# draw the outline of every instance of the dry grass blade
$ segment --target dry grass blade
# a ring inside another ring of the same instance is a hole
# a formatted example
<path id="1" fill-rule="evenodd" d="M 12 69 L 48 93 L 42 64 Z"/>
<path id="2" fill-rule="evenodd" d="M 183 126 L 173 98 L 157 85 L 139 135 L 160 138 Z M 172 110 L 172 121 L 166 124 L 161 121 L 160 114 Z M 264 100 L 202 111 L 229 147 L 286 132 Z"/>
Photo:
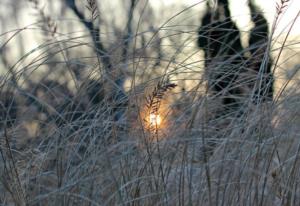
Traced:
<path id="1" fill-rule="evenodd" d="M 280 3 L 276 2 L 276 9 L 277 15 L 280 15 L 283 11 L 288 5 L 289 0 L 281 0 Z"/>
<path id="2" fill-rule="evenodd" d="M 25 27 L 0 34 L 0 133 L 0 205 L 76 205 L 90 206 L 95 205 L 146 205 L 178 205 L 182 206 L 245 205 L 269 206 L 278 205 L 300 205 L 300 108 L 300 92 L 299 65 L 286 66 L 293 57 L 299 62 L 299 41 L 290 40 L 300 12 L 291 20 L 281 36 L 277 37 L 278 29 L 286 18 L 284 17 L 293 1 L 278 0 L 273 24 L 268 20 L 265 8 L 256 1 L 240 2 L 251 13 L 243 13 L 243 18 L 236 18 L 234 8 L 238 1 L 224 0 L 204 0 L 189 6 L 186 1 L 167 2 L 130 0 L 124 1 L 76 0 L 52 1 L 26 0 L 30 2 L 28 10 L 17 0 L 7 0 L 2 4 L 16 10 L 16 19 L 2 15 L 0 19 L 16 21 L 34 9 L 35 15 Z M 244 17 L 248 18 L 252 27 L 239 27 Z M 13 28 L 7 22 L 3 22 L 4 28 Z M 243 39 L 244 34 L 250 38 Z"/>
<path id="3" fill-rule="evenodd" d="M 40 17 L 43 24 L 42 23 L 42 27 L 45 27 L 45 31 L 48 31 L 53 37 L 56 34 L 57 30 L 57 25 L 55 21 L 53 20 L 51 16 L 47 15 L 44 11 L 44 10 L 41 6 L 39 0 L 27 0 L 32 3 L 34 8 L 38 13 L 39 17 Z"/>
<path id="4" fill-rule="evenodd" d="M 163 81 L 159 81 L 158 83 L 152 92 L 147 98 L 146 96 L 146 104 L 150 119 L 153 118 L 153 121 L 149 122 L 150 126 L 150 130 L 155 133 L 157 133 L 158 128 L 157 127 L 158 121 L 161 121 L 157 119 L 160 118 L 158 112 L 159 114 L 159 111 L 162 99 L 163 99 L 165 94 L 169 91 L 175 88 L 177 85 L 173 83 L 164 83 Z"/>
<path id="5" fill-rule="evenodd" d="M 96 0 L 87 0 L 87 4 L 86 7 L 91 13 L 91 17 L 92 21 L 96 20 L 99 16 L 99 13 L 97 4 Z"/>

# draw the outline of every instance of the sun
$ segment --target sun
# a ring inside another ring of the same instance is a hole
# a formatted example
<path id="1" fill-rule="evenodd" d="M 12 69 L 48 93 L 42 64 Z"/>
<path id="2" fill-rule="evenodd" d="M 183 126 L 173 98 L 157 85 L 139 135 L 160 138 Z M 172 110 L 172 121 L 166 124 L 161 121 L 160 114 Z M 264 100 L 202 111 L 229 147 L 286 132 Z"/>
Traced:
<path id="1" fill-rule="evenodd" d="M 150 114 L 149 117 L 149 122 L 151 126 L 159 126 L 161 124 L 162 120 L 159 114 Z"/>

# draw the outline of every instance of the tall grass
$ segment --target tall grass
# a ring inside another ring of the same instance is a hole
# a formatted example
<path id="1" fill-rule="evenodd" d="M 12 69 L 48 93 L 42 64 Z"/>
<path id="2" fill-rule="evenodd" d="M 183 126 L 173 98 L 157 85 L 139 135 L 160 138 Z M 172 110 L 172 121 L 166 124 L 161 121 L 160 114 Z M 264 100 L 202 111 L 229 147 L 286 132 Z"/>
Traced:
<path id="1" fill-rule="evenodd" d="M 31 1 L 40 21 L 25 28 L 2 34 L 1 53 L 9 46 L 18 47 L 12 41 L 25 30 L 40 32 L 46 41 L 16 61 L 8 58 L 5 74 L 1 77 L 0 116 L 0 155 L 0 205 L 300 205 L 299 127 L 298 92 L 299 83 L 295 80 L 297 70 L 289 76 L 273 101 L 256 104 L 251 100 L 255 89 L 246 87 L 242 76 L 238 86 L 243 88 L 247 95 L 242 99 L 244 112 L 240 115 L 215 115 L 221 105 L 220 101 L 224 96 L 210 92 L 207 76 L 202 73 L 203 61 L 194 60 L 200 49 L 190 49 L 190 45 L 197 42 L 197 26 L 170 23 L 188 19 L 187 14 L 196 4 L 175 14 L 161 26 L 143 30 L 143 25 L 148 24 L 143 17 L 147 12 L 147 3 L 132 0 L 128 10 L 126 27 L 117 40 L 106 38 L 101 29 L 103 14 L 99 12 L 96 1 L 91 0 L 85 1 L 88 17 L 69 0 L 68 4 L 75 17 L 80 19 L 75 23 L 84 27 L 84 31 L 73 34 L 60 32 L 60 26 L 65 20 L 57 20 L 46 13 L 38 1 Z M 280 48 L 274 48 L 274 33 L 279 20 L 289 2 L 283 0 L 278 4 L 276 16 L 267 45 L 263 45 L 266 61 L 270 52 L 281 51 L 275 58 L 273 71 L 280 68 L 279 59 L 282 52 L 288 46 L 286 38 Z M 161 124 L 148 122 L 150 114 L 161 115 Z M 135 25 L 133 19 L 137 13 L 139 18 Z M 291 82 L 295 83 L 290 90 L 287 85 Z M 261 79 L 263 72 L 253 78 Z M 229 64 L 223 61 L 220 66 Z"/>

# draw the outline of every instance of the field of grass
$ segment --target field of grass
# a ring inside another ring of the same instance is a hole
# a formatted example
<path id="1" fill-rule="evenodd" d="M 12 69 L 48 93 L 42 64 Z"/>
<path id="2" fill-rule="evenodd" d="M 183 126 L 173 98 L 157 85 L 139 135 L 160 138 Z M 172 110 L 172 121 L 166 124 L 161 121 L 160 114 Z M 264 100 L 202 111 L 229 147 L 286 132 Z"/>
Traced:
<path id="1" fill-rule="evenodd" d="M 0 80 L 0 205 L 54 205 L 149 205 L 219 205 L 296 206 L 300 204 L 300 82 L 297 73 L 300 67 L 284 68 L 284 61 L 299 55 L 285 52 L 300 45 L 298 41 L 288 43 L 289 31 L 281 35 L 282 42 L 274 35 L 278 22 L 289 4 L 288 0 L 278 1 L 276 19 L 270 26 L 269 39 L 263 47 L 262 62 L 268 62 L 270 53 L 273 60 L 273 71 L 279 70 L 287 75 L 275 76 L 275 91 L 272 100 L 253 102 L 255 88 L 249 88 L 244 80 L 263 79 L 263 74 L 259 72 L 254 75 L 247 68 L 247 60 L 240 62 L 239 67 L 246 68 L 245 76 L 240 75 L 236 85 L 244 94 L 239 96 L 240 107 L 228 113 L 221 100 L 229 93 L 212 91 L 210 76 L 205 69 L 205 61 L 201 56 L 202 50 L 196 46 L 199 22 L 189 22 L 189 12 L 193 7 L 207 2 L 203 1 L 173 14 L 163 25 L 154 28 L 150 21 L 151 11 L 147 6 L 147 1 L 127 0 L 125 27 L 121 31 L 110 22 L 103 22 L 105 13 L 100 12 L 96 1 L 88 0 L 77 3 L 73 0 L 65 0 L 65 8 L 73 15 L 72 19 L 56 18 L 45 11 L 42 3 L 37 0 L 27 0 L 35 13 L 36 23 L 0 34 L 1 75 Z M 43 42 L 17 60 L 8 56 L 9 50 L 21 50 L 17 38 L 27 31 L 34 31 Z M 217 63 L 218 68 L 234 66 L 226 60 Z M 67 24 L 80 27 L 80 30 L 66 31 Z M 247 57 L 251 49 L 245 48 L 241 55 Z M 295 27 L 299 12 L 288 28 Z M 263 72 L 265 63 L 260 68 Z M 286 54 L 283 60 L 282 51 Z M 113 35 L 107 27 L 113 30 Z"/>

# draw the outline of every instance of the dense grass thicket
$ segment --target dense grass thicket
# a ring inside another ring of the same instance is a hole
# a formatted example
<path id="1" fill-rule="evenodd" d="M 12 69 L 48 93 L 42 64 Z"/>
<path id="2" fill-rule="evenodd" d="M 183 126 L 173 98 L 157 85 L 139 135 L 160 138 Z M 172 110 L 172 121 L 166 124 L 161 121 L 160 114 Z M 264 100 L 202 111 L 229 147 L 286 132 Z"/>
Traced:
<path id="1" fill-rule="evenodd" d="M 91 0 L 65 0 L 63 10 L 73 18 L 57 17 L 49 13 L 40 0 L 27 0 L 27 6 L 33 11 L 36 22 L 23 28 L 3 32 L 0 36 L 1 73 L 0 88 L 0 205 L 150 205 L 248 205 L 267 206 L 280 205 L 285 206 L 300 205 L 300 83 L 297 74 L 300 67 L 285 68 L 283 63 L 299 53 L 286 52 L 300 45 L 297 41 L 287 41 L 299 15 L 289 24 L 286 33 L 275 35 L 278 24 L 290 2 L 286 0 L 278 1 L 274 22 L 268 23 L 259 4 L 248 3 L 252 28 L 247 31 L 237 27 L 232 18 L 227 0 L 203 1 L 175 12 L 163 24 L 156 26 L 151 20 L 153 12 L 146 0 L 133 0 L 121 1 L 123 11 L 115 21 L 107 21 L 106 16 L 111 15 L 101 9 L 101 1 Z M 25 32 L 33 32 L 42 42 L 30 51 L 23 51 L 21 44 L 31 44 L 19 41 Z M 203 14 L 197 23 L 190 20 L 191 10 L 200 5 Z M 8 55 L 11 50 L 22 53 L 21 58 L 15 59 Z M 274 75 L 279 71 L 287 75 Z M 124 22 L 121 28 L 116 25 L 120 22 Z"/>

